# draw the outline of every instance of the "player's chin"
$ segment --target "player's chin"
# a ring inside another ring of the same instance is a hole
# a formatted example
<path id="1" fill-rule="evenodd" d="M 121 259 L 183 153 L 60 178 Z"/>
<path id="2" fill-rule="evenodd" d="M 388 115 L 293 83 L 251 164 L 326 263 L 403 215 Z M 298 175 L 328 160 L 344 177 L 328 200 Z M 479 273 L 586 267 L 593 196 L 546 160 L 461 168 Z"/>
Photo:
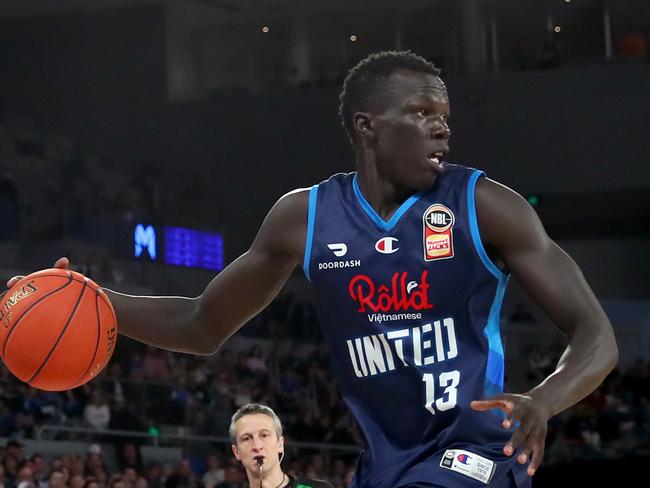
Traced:
<path id="1" fill-rule="evenodd" d="M 427 171 L 424 171 L 415 178 L 414 177 L 410 186 L 413 189 L 417 191 L 427 190 L 433 185 L 438 177 L 442 173 L 433 170 L 429 168 Z"/>

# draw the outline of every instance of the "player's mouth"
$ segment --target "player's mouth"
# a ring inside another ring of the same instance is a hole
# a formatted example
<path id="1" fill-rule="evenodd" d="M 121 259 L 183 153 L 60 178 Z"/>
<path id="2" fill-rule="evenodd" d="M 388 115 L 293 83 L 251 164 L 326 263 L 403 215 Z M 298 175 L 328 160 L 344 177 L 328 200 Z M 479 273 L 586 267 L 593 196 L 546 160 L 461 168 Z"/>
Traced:
<path id="1" fill-rule="evenodd" d="M 428 155 L 427 158 L 437 170 L 441 171 L 443 169 L 442 162 L 444 157 L 446 153 L 443 151 L 437 151 Z"/>

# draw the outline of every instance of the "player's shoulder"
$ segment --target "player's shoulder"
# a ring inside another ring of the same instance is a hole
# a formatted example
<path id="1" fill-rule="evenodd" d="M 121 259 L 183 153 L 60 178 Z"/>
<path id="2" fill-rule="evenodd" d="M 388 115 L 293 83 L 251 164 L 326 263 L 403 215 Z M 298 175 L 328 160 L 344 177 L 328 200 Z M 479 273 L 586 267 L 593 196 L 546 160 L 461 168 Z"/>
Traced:
<path id="1" fill-rule="evenodd" d="M 511 214 L 523 213 L 527 214 L 532 209 L 526 200 L 516 191 L 502 183 L 487 177 L 477 179 L 475 191 L 475 196 L 477 211 L 484 210 L 488 211 L 492 210 L 500 213 Z"/>
<path id="2" fill-rule="evenodd" d="M 309 205 L 309 199 L 314 196 L 317 190 L 326 186 L 343 186 L 351 184 L 355 173 L 337 173 L 324 180 L 310 187 L 298 188 L 284 194 L 274 205 L 273 210 L 279 211 L 284 213 L 287 212 L 291 214 L 297 213 L 301 215 L 308 211 Z"/>
<path id="3" fill-rule="evenodd" d="M 539 217 L 532 206 L 516 191 L 497 181 L 484 177 L 477 181 L 475 192 L 475 199 L 476 213 L 482 238 L 486 244 L 497 249 L 501 249 L 514 246 L 518 243 L 536 241 L 547 238 Z"/>
<path id="4" fill-rule="evenodd" d="M 279 198 L 274 207 L 284 211 L 298 211 L 303 208 L 306 211 L 308 203 L 311 187 L 307 188 L 297 188 L 286 193 Z"/>
<path id="5" fill-rule="evenodd" d="M 306 228 L 310 188 L 299 188 L 286 193 L 280 197 L 273 206 L 268 213 L 263 226 L 273 231 L 276 235 L 276 240 L 286 233 L 292 234 L 304 232 Z"/>

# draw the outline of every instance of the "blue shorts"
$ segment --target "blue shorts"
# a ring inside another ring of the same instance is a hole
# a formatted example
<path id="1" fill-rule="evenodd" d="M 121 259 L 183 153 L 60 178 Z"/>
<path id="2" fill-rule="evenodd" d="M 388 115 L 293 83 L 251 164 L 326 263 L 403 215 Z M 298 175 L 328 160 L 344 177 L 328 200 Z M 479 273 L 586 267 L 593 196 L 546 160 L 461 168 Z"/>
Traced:
<path id="1" fill-rule="evenodd" d="M 505 483 L 501 483 L 497 485 L 491 483 L 487 485 L 471 480 L 468 480 L 466 487 L 483 486 L 490 488 L 531 488 L 532 484 L 532 478 L 526 475 L 526 478 L 518 475 L 516 479 L 512 471 L 511 471 Z M 425 483 L 414 483 L 399 488 L 448 488 L 448 486 L 444 485 Z"/>

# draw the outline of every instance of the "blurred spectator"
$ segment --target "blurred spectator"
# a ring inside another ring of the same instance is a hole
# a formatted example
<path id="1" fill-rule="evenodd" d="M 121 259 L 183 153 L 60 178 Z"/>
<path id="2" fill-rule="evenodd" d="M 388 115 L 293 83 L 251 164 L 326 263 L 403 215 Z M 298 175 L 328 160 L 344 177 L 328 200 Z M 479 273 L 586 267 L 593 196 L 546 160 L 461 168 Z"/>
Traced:
<path id="1" fill-rule="evenodd" d="M 45 487 L 45 480 L 47 472 L 47 468 L 44 459 L 42 455 L 35 452 L 29 459 L 35 483 L 40 487 Z"/>
<path id="2" fill-rule="evenodd" d="M 170 373 L 165 355 L 167 354 L 165 351 L 151 347 L 149 347 L 143 361 L 143 371 L 145 380 L 158 381 L 166 381 L 169 379 Z"/>
<path id="3" fill-rule="evenodd" d="M 24 445 L 20 442 L 14 439 L 9 439 L 5 445 L 4 454 L 5 457 L 11 457 L 18 462 L 22 461 L 24 457 Z"/>
<path id="4" fill-rule="evenodd" d="M 4 474 L 4 478 L 5 488 L 14 488 L 16 483 L 18 470 L 18 460 L 14 457 L 10 455 L 5 454 L 2 460 L 2 465 Z"/>
<path id="5" fill-rule="evenodd" d="M 124 468 L 122 473 L 122 477 L 126 484 L 128 488 L 133 488 L 138 478 L 138 473 L 134 467 L 128 466 Z"/>
<path id="6" fill-rule="evenodd" d="M 130 488 L 126 483 L 122 477 L 118 475 L 113 475 L 115 476 L 112 476 L 109 482 L 109 488 Z"/>
<path id="7" fill-rule="evenodd" d="M 68 488 L 65 482 L 65 477 L 63 471 L 57 469 L 53 469 L 50 474 L 48 480 L 48 488 Z"/>
<path id="8" fill-rule="evenodd" d="M 85 479 L 82 475 L 76 474 L 71 477 L 69 484 L 69 488 L 84 488 L 84 487 L 86 483 Z"/>
<path id="9" fill-rule="evenodd" d="M 123 380 L 124 379 L 123 375 L 122 366 L 119 362 L 115 361 L 116 362 L 111 362 L 108 368 L 107 374 L 102 376 L 102 384 L 107 394 L 116 402 L 123 401 L 125 396 L 125 388 Z"/>
<path id="10" fill-rule="evenodd" d="M 138 476 L 135 482 L 134 487 L 135 488 L 149 488 L 149 484 L 146 478 L 142 476 Z"/>
<path id="11" fill-rule="evenodd" d="M 28 462 L 23 462 L 19 465 L 16 477 L 16 485 L 22 482 L 26 482 L 33 485 L 35 482 L 33 472 Z"/>
<path id="12" fill-rule="evenodd" d="M 266 362 L 263 356 L 261 347 L 258 345 L 254 345 L 250 350 L 248 356 L 245 361 L 246 366 L 251 373 L 257 374 L 262 376 L 266 376 L 267 371 L 267 367 Z"/>
<path id="13" fill-rule="evenodd" d="M 130 442 L 123 444 L 120 450 L 119 460 L 121 469 L 134 468 L 137 473 L 142 472 L 143 466 L 142 459 L 139 447 L 133 442 Z"/>
<path id="14" fill-rule="evenodd" d="M 186 478 L 190 486 L 196 486 L 196 477 L 194 473 L 189 459 L 185 458 L 180 460 L 180 462 L 177 468 L 176 472 Z"/>
<path id="15" fill-rule="evenodd" d="M 148 465 L 145 473 L 149 488 L 162 488 L 163 484 L 162 475 L 162 469 L 160 465 L 154 463 Z"/>
<path id="16" fill-rule="evenodd" d="M 109 406 L 100 390 L 94 389 L 91 396 L 91 401 L 84 409 L 83 418 L 86 425 L 98 430 L 104 430 L 108 428 L 110 420 L 110 410 Z"/>
<path id="17" fill-rule="evenodd" d="M 215 488 L 243 488 L 243 475 L 237 467 L 233 466 L 228 466 L 225 470 L 224 477 L 224 481 L 216 485 Z"/>
<path id="18" fill-rule="evenodd" d="M 224 481 L 225 472 L 221 465 L 219 458 L 214 454 L 208 455 L 206 460 L 207 464 L 207 469 L 201 478 L 204 488 L 214 488 L 218 484 Z"/>

